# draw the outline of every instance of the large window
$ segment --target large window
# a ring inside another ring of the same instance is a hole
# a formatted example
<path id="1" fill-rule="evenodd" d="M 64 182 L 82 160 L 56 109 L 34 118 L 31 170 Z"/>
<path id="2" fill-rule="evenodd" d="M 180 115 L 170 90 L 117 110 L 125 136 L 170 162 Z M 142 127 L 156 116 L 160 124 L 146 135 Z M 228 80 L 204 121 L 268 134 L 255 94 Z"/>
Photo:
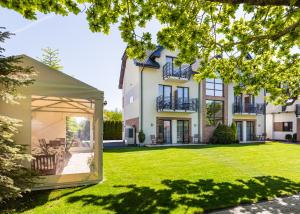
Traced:
<path id="1" fill-rule="evenodd" d="M 172 106 L 172 86 L 164 85 L 159 85 L 159 98 L 161 103 L 159 104 L 163 105 L 164 108 L 171 108 Z"/>
<path id="2" fill-rule="evenodd" d="M 206 95 L 209 96 L 223 96 L 223 81 L 222 79 L 218 79 L 214 78 L 216 79 L 206 79 Z"/>
<path id="3" fill-rule="evenodd" d="M 188 143 L 189 141 L 189 133 L 190 135 L 189 121 L 187 120 L 177 120 L 177 143 Z"/>
<path id="4" fill-rule="evenodd" d="M 293 130 L 293 123 L 291 122 L 274 122 L 274 131 L 288 132 L 292 132 Z"/>
<path id="5" fill-rule="evenodd" d="M 224 120 L 224 103 L 223 101 L 211 100 L 206 100 L 206 125 L 211 126 L 215 126 L 220 123 L 222 124 Z"/>
<path id="6" fill-rule="evenodd" d="M 160 95 L 163 99 L 164 100 L 171 101 L 172 93 L 172 86 L 164 85 L 159 85 L 159 97 Z"/>
<path id="7" fill-rule="evenodd" d="M 181 70 L 182 70 L 188 67 L 189 66 L 191 65 L 187 64 L 182 64 L 178 66 L 175 65 L 175 63 L 176 57 L 168 56 L 166 56 L 166 63 L 170 63 L 172 73 L 175 74 Z"/>
<path id="8" fill-rule="evenodd" d="M 50 97 L 32 96 L 32 121 L 31 128 L 32 134 L 31 149 L 31 153 L 34 158 L 32 162 L 32 169 L 44 176 L 49 175 L 59 175 L 83 173 L 87 173 L 94 172 L 96 164 L 94 160 L 95 145 L 94 124 L 94 101 L 87 100 L 56 97 Z"/>
<path id="9" fill-rule="evenodd" d="M 185 87 L 178 87 L 177 90 L 177 96 L 176 96 L 178 108 L 181 109 L 185 109 L 189 103 L 189 88 Z"/>

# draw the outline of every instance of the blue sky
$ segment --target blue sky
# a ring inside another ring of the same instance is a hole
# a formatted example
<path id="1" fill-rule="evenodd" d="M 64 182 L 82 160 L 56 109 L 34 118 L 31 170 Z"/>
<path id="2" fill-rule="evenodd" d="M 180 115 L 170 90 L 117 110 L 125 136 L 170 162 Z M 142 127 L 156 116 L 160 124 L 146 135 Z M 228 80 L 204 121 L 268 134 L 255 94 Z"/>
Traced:
<path id="1" fill-rule="evenodd" d="M 71 15 L 64 17 L 51 14 L 45 15 L 41 13 L 38 17 L 38 21 L 32 21 L 24 19 L 20 14 L 10 10 L 0 8 L 0 20 L 2 20 L 1 26 L 5 27 L 11 32 L 17 33 L 3 45 L 6 50 L 5 55 L 12 55 L 25 54 L 35 58 L 42 56 L 41 48 L 50 47 L 54 49 L 59 49 L 60 57 L 64 72 L 93 86 L 103 91 L 106 99 L 108 103 L 105 109 L 113 109 L 117 108 L 121 109 L 121 90 L 118 89 L 118 82 L 122 55 L 126 45 L 122 40 L 117 25 L 112 26 L 110 35 L 106 35 L 99 33 L 93 33 L 89 30 L 87 22 L 85 18 L 85 14 Z M 152 22 L 146 27 L 153 34 L 158 27 L 158 23 Z"/>

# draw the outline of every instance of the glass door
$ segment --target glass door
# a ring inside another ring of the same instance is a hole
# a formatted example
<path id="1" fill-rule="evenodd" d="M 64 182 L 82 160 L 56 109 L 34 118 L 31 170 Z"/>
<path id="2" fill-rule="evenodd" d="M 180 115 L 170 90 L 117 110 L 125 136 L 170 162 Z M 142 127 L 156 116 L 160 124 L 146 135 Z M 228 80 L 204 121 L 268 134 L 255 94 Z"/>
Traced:
<path id="1" fill-rule="evenodd" d="M 183 110 L 188 109 L 189 105 L 188 107 L 189 101 L 189 88 L 185 87 L 178 87 L 177 92 L 177 99 L 178 109 Z"/>
<path id="2" fill-rule="evenodd" d="M 237 95 L 235 95 L 234 100 L 234 112 L 237 113 L 242 113 L 243 109 L 243 103 L 242 99 L 243 95 L 241 94 Z"/>
<path id="3" fill-rule="evenodd" d="M 246 127 L 247 127 L 246 131 L 247 141 L 251 141 L 254 140 L 254 122 L 252 121 L 248 121 L 245 123 L 247 123 Z"/>
<path id="4" fill-rule="evenodd" d="M 159 120 L 158 123 L 158 131 L 159 131 L 158 135 L 158 139 L 160 143 L 167 144 L 171 144 L 172 142 L 172 134 L 171 129 L 172 131 L 171 124 L 171 120 Z"/>
<path id="5" fill-rule="evenodd" d="M 244 95 L 244 99 L 245 111 L 247 113 L 254 113 L 254 105 L 255 101 L 254 100 L 254 96 L 252 95 Z"/>
<path id="6" fill-rule="evenodd" d="M 177 123 L 177 143 L 188 143 L 189 141 L 189 121 L 187 120 L 178 120 Z"/>
<path id="7" fill-rule="evenodd" d="M 170 144 L 172 143 L 171 124 L 171 120 L 164 120 L 164 143 L 166 144 Z"/>
<path id="8" fill-rule="evenodd" d="M 164 85 L 159 85 L 159 97 L 161 97 L 161 100 L 163 109 L 171 109 L 172 107 L 172 86 Z"/>
<path id="9" fill-rule="evenodd" d="M 239 141 L 243 141 L 243 122 L 241 121 L 236 121 L 237 131 L 237 136 Z"/>

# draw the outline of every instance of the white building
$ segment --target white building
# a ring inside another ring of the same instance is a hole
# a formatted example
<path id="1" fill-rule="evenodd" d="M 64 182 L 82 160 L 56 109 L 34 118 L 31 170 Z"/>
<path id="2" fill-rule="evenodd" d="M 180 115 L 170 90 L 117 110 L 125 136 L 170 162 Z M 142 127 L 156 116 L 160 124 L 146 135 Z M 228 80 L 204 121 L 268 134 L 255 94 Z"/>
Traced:
<path id="1" fill-rule="evenodd" d="M 266 132 L 267 134 L 267 138 L 275 140 L 285 140 L 286 135 L 288 134 L 293 135 L 293 134 L 297 134 L 297 141 L 299 141 L 300 139 L 300 102 L 298 99 L 293 105 L 285 106 L 278 105 L 276 106 L 270 103 L 268 104 L 266 108 L 267 126 Z"/>
<path id="2" fill-rule="evenodd" d="M 251 141 L 255 140 L 257 135 L 263 135 L 265 131 L 264 100 L 264 91 L 262 90 L 259 96 L 243 95 L 234 97 L 233 84 L 223 84 L 222 79 L 208 79 L 199 83 L 193 79 L 194 71 L 196 71 L 196 63 L 189 65 L 182 65 L 178 67 L 173 63 L 176 57 L 176 53 L 167 50 L 160 46 L 157 46 L 156 50 L 148 52 L 146 60 L 141 62 L 127 58 L 126 54 L 123 55 L 119 82 L 119 89 L 122 89 L 123 99 L 124 139 L 129 144 L 138 143 L 137 134 L 139 130 L 143 130 L 146 136 L 145 144 L 156 143 L 163 143 L 167 144 L 208 142 L 217 124 L 222 123 L 229 125 L 233 122 L 237 123 L 239 138 L 242 141 Z"/>

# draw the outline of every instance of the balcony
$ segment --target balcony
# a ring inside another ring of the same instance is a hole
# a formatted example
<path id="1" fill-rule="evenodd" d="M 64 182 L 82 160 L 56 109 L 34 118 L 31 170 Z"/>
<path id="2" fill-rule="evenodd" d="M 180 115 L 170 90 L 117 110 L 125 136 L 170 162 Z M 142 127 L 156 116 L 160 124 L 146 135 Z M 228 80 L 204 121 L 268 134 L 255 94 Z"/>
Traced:
<path id="1" fill-rule="evenodd" d="M 233 106 L 233 113 L 236 114 L 265 114 L 265 105 L 263 104 L 257 104 L 259 103 L 253 104 L 242 104 L 234 103 Z"/>
<path id="2" fill-rule="evenodd" d="M 167 62 L 163 67 L 163 79 L 167 81 L 184 82 L 185 82 L 189 81 L 192 73 L 192 69 L 191 65 L 185 66 L 176 67 L 173 63 Z"/>
<path id="3" fill-rule="evenodd" d="M 166 97 L 158 96 L 156 100 L 156 104 L 157 112 L 186 112 L 190 113 L 197 112 L 198 108 L 198 99 L 196 98 L 190 99 L 186 99 L 174 97 Z"/>

